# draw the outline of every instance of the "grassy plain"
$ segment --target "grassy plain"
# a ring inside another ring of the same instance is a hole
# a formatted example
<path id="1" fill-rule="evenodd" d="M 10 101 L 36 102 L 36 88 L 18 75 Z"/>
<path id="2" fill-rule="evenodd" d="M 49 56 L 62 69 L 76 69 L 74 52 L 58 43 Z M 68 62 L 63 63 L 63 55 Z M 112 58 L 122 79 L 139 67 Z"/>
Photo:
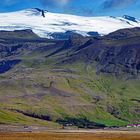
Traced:
<path id="1" fill-rule="evenodd" d="M 32 140 L 139 140 L 140 138 L 140 134 L 139 132 L 121 131 L 102 131 L 84 132 L 80 132 L 80 131 L 76 133 L 58 133 L 54 132 L 34 133 L 0 133 L 0 140 Z"/>

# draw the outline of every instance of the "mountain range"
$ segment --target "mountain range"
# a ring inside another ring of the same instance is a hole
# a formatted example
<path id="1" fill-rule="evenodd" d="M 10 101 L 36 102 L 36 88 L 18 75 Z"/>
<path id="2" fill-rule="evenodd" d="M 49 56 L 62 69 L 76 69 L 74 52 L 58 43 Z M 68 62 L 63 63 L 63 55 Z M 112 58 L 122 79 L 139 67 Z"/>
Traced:
<path id="1" fill-rule="evenodd" d="M 70 15 L 54 14 L 38 9 L 30 9 L 11 13 L 6 13 L 0 14 L 0 42 L 0 124 L 38 125 L 56 128 L 60 128 L 61 125 L 70 125 L 82 128 L 100 128 L 116 126 L 117 127 L 124 126 L 131 123 L 140 123 L 140 80 L 139 76 L 140 70 L 140 22 L 134 18 L 129 16 L 117 17 L 81 17 Z"/>

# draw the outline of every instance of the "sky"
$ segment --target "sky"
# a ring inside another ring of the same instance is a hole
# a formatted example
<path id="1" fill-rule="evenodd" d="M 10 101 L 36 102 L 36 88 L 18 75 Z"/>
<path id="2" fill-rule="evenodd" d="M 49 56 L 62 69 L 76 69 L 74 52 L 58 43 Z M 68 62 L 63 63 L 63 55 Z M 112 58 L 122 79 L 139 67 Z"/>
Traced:
<path id="1" fill-rule="evenodd" d="M 128 15 L 133 16 L 139 19 L 140 19 L 140 0 L 0 0 L 0 12 L 7 12 L 20 10 L 30 8 L 38 8 L 45 9 L 51 12 L 62 13 L 78 15 L 87 16 L 119 16 Z"/>

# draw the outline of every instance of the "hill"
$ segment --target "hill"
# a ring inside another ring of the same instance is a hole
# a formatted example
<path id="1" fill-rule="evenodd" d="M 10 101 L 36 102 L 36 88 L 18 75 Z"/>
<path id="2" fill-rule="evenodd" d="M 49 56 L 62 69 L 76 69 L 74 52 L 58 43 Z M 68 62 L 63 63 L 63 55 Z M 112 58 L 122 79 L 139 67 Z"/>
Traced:
<path id="1" fill-rule="evenodd" d="M 10 32 L 0 32 L 0 65 L 1 63 L 0 72 L 1 70 L 0 79 L 0 123 L 3 124 L 42 125 L 50 127 L 57 127 L 61 124 L 65 125 L 69 124 L 83 128 L 102 128 L 106 126 L 123 126 L 130 123 L 139 123 L 140 115 L 140 81 L 139 77 L 140 63 L 140 28 L 134 28 L 132 29 L 127 29 L 119 30 L 103 37 L 84 37 L 80 35 L 71 35 L 68 40 L 52 40 L 41 38 L 34 34 L 31 30 L 27 30 Z M 26 36 L 19 36 L 24 32 Z"/>

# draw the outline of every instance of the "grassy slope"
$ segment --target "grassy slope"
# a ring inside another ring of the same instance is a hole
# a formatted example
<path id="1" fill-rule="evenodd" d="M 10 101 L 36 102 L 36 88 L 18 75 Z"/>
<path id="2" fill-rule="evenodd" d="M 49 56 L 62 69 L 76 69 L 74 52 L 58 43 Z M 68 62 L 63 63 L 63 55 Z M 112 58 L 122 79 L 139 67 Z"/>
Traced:
<path id="1" fill-rule="evenodd" d="M 19 125 L 17 124 L 24 125 L 39 125 L 51 127 L 54 128 L 52 127 L 56 128 L 60 126 L 59 125 L 55 123 L 51 122 L 44 121 L 37 119 L 28 117 L 18 113 L 13 112 L 6 110 L 0 110 L 0 124 L 8 124 Z"/>
<path id="2" fill-rule="evenodd" d="M 140 115 L 134 111 L 140 107 L 138 102 L 131 101 L 131 99 L 140 99 L 139 90 L 140 92 L 139 80 L 130 81 L 120 80 L 115 78 L 103 75 L 97 76 L 92 66 L 86 66 L 82 63 L 78 63 L 71 65 L 56 66 L 52 68 L 48 62 L 41 63 L 37 65 L 34 70 L 34 64 L 24 63 L 24 61 L 13 69 L 13 70 L 1 75 L 0 95 L 2 100 L 0 106 L 2 111 L 0 112 L 2 115 L 4 110 L 6 114 L 4 117 L 0 117 L 0 122 L 5 123 L 33 124 L 40 124 L 49 125 L 45 121 L 41 121 L 38 119 L 34 120 L 29 117 L 24 116 L 18 113 L 14 113 L 7 110 L 15 109 L 34 114 L 41 115 L 49 115 L 54 123 L 57 118 L 64 118 L 68 117 L 77 118 L 85 117 L 92 121 L 104 124 L 108 126 L 121 126 L 130 123 L 138 123 L 139 121 Z M 53 81 L 52 89 L 49 87 Z M 6 89 L 5 86 L 5 81 L 6 83 Z"/>
<path id="3" fill-rule="evenodd" d="M 140 123 L 139 119 L 140 117 L 139 111 L 140 105 L 138 100 L 140 100 L 140 77 L 136 80 L 131 80 L 127 81 L 122 79 L 116 79 L 115 77 L 106 75 L 96 75 L 94 68 L 94 64 L 87 65 L 80 62 L 74 63 L 75 64 L 60 65 L 56 62 L 68 53 L 64 51 L 53 56 L 48 58 L 45 57 L 58 49 L 55 48 L 48 51 L 37 51 L 26 53 L 23 55 L 18 57 L 22 59 L 22 63 L 19 64 L 11 70 L 4 74 L 0 74 L 0 123 L 21 124 L 25 124 L 32 125 L 37 124 L 42 125 L 46 125 L 50 127 L 58 127 L 54 122 L 59 118 L 63 119 L 69 117 L 74 118 L 78 118 L 85 117 L 91 121 L 102 123 L 108 126 L 122 126 L 126 124 L 133 123 Z M 17 112 L 13 112 L 12 110 L 18 110 L 23 111 L 27 113 L 33 114 L 37 114 L 39 116 L 43 115 L 47 115 L 51 117 L 52 122 L 44 121 L 38 119 L 34 119 Z"/>

